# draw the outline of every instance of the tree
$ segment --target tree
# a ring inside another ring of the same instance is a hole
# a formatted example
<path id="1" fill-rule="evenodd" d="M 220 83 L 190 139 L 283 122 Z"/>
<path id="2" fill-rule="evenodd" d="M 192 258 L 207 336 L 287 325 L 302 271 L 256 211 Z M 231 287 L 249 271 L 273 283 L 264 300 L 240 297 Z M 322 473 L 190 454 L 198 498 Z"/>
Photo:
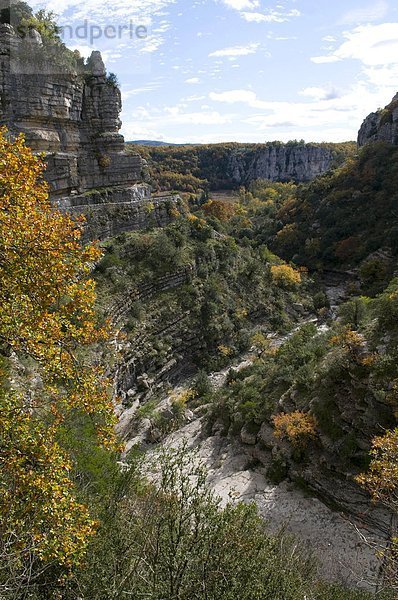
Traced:
<path id="1" fill-rule="evenodd" d="M 365 488 L 370 494 L 374 502 L 381 503 L 388 507 L 389 510 L 396 514 L 398 511 L 398 427 L 393 430 L 388 431 L 382 436 L 374 438 L 372 445 L 371 456 L 372 460 L 368 472 L 360 475 L 356 478 L 357 482 Z M 381 553 L 384 559 L 384 579 L 391 589 L 398 591 L 398 538 L 396 529 L 392 531 L 391 545 L 387 548 L 382 548 Z"/>
<path id="2" fill-rule="evenodd" d="M 222 200 L 210 200 L 204 204 L 202 208 L 205 215 L 215 217 L 222 222 L 226 222 L 230 220 L 236 213 L 236 206 L 231 202 L 226 201 Z"/>
<path id="3" fill-rule="evenodd" d="M 26 20 L 33 17 L 33 12 L 31 8 L 27 3 L 23 2 L 13 2 L 10 0 L 7 2 L 2 1 L 0 11 L 0 23 L 5 24 L 11 24 L 13 27 L 18 28 L 22 20 Z M 3 6 L 6 4 L 6 7 Z"/>
<path id="4" fill-rule="evenodd" d="M 75 411 L 88 414 L 96 426 L 101 443 L 107 446 L 115 445 L 113 409 L 108 393 L 108 383 L 100 366 L 91 366 L 88 348 L 107 339 L 109 327 L 98 323 L 95 311 L 95 286 L 89 275 L 92 265 L 102 254 L 94 243 L 86 247 L 81 246 L 82 222 L 53 209 L 49 201 L 47 185 L 43 179 L 44 164 L 25 144 L 22 136 L 12 139 L 3 128 L 0 134 L 0 352 L 2 371 L 0 382 L 1 403 L 0 422 L 0 488 L 2 492 L 0 515 L 0 558 L 1 562 L 0 589 L 3 598 L 12 588 L 12 583 L 26 588 L 44 571 L 48 574 L 51 566 L 69 570 L 79 561 L 95 528 L 86 507 L 79 503 L 70 477 L 71 463 L 56 439 L 59 426 L 68 414 Z M 23 358 L 29 357 L 37 384 L 33 386 L 23 378 L 15 378 L 15 369 Z"/>

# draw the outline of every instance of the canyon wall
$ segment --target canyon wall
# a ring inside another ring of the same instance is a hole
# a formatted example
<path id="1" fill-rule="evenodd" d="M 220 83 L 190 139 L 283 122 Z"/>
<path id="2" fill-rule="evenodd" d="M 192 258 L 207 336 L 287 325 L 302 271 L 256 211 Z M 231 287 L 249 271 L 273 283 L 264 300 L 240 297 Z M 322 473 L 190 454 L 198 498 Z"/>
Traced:
<path id="1" fill-rule="evenodd" d="M 228 162 L 228 173 L 234 183 L 245 184 L 257 179 L 265 179 L 282 182 L 292 181 L 299 183 L 309 181 L 322 174 L 332 167 L 336 159 L 336 154 L 332 147 L 307 144 L 292 145 L 288 144 L 269 144 L 256 146 L 252 149 L 238 148 L 231 152 Z"/>

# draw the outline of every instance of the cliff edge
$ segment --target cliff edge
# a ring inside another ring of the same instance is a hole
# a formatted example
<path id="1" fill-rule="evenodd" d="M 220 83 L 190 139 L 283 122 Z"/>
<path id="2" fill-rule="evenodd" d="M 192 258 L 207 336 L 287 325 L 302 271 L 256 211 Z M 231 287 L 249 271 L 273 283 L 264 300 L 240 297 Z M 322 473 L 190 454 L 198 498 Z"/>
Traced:
<path id="1" fill-rule="evenodd" d="M 398 92 L 389 104 L 384 108 L 370 114 L 366 117 L 362 124 L 358 134 L 358 144 L 360 147 L 372 142 L 382 141 L 390 143 L 394 145 L 398 145 Z"/>

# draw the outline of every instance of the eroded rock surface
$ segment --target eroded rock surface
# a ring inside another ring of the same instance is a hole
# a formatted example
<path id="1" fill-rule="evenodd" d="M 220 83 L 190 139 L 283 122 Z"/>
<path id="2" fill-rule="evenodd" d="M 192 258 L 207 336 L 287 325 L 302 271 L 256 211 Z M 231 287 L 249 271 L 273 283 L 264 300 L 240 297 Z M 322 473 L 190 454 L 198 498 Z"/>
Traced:
<path id="1" fill-rule="evenodd" d="M 336 159 L 336 155 L 331 147 L 307 144 L 291 145 L 290 144 L 274 144 L 258 145 L 255 150 L 236 149 L 231 154 L 228 160 L 227 172 L 231 180 L 238 184 L 246 184 L 257 179 L 264 179 L 283 182 L 291 181 L 298 182 L 307 182 L 324 173 L 331 168 Z"/>
<path id="2" fill-rule="evenodd" d="M 389 104 L 383 109 L 368 115 L 363 122 L 358 135 L 358 145 L 361 146 L 373 142 L 382 141 L 397 145 L 398 143 L 398 92 Z"/>

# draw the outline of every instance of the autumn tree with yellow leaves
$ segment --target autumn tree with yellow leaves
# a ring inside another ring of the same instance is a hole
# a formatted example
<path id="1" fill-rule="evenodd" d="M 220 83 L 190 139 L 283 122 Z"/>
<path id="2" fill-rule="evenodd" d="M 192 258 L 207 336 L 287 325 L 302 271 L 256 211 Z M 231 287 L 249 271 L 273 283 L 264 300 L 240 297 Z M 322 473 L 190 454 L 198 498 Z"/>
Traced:
<path id="1" fill-rule="evenodd" d="M 87 414 L 95 425 L 100 443 L 106 446 L 114 445 L 112 404 L 108 392 L 109 385 L 100 366 L 93 366 L 81 351 L 109 338 L 108 326 L 98 324 L 95 309 L 95 285 L 90 276 L 93 264 L 100 258 L 101 252 L 95 244 L 82 246 L 82 220 L 74 220 L 67 214 L 53 209 L 49 201 L 48 187 L 43 178 L 44 162 L 25 145 L 23 136 L 13 139 L 4 128 L 0 132 L 0 452 L 0 597 L 11 597 L 44 575 L 48 578 L 51 568 L 64 575 L 80 562 L 95 530 L 95 524 L 86 506 L 79 502 L 71 477 L 71 461 L 57 439 L 58 429 L 71 411 Z M 28 357 L 32 361 L 38 383 L 35 391 L 28 389 L 14 377 L 15 364 Z"/>

